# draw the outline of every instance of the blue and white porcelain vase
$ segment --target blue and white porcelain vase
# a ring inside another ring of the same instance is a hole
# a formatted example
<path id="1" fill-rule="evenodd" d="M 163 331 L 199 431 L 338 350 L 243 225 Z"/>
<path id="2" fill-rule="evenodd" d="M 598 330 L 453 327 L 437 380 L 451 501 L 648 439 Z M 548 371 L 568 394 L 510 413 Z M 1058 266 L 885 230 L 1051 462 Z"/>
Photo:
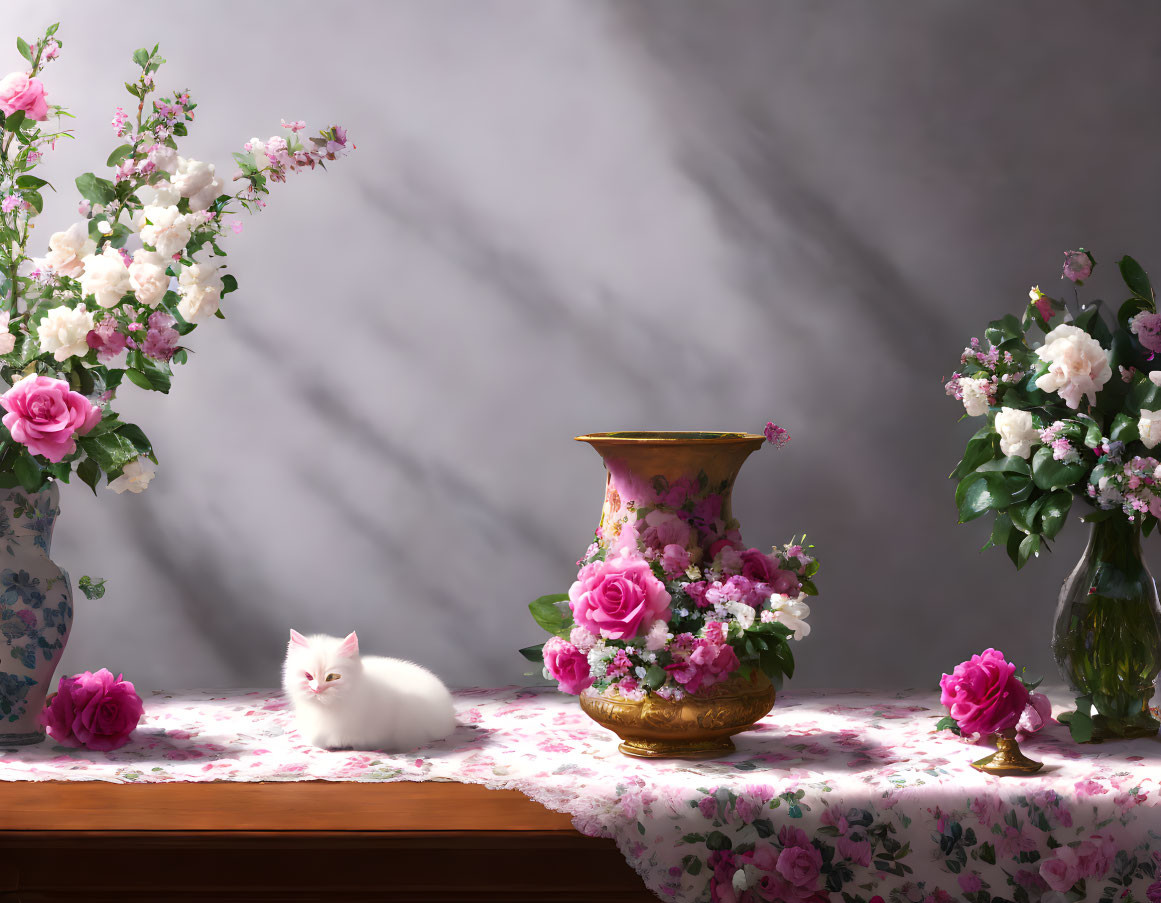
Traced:
<path id="1" fill-rule="evenodd" d="M 38 743 L 46 737 L 39 720 L 57 666 L 63 654 L 73 620 L 72 593 L 68 574 L 49 558 L 52 532 L 59 512 L 59 487 L 54 483 L 34 494 L 18 488 L 0 490 L 0 748 Z"/>

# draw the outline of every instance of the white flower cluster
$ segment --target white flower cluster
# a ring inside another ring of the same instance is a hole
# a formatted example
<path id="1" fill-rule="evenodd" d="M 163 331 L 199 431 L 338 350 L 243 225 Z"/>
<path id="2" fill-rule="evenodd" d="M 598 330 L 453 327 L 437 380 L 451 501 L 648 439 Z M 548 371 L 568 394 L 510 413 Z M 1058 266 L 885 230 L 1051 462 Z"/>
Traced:
<path id="1" fill-rule="evenodd" d="M 759 616 L 764 623 L 774 622 L 782 624 L 793 632 L 793 638 L 797 641 L 810 634 L 810 625 L 805 622 L 810 613 L 805 594 L 799 594 L 795 599 L 785 595 L 776 594 L 770 598 L 767 609 L 765 607 Z"/>
<path id="2" fill-rule="evenodd" d="M 1086 397 L 1091 404 L 1095 403 L 1096 393 L 1111 377 L 1112 373 L 1107 354 L 1098 341 L 1082 329 L 1072 324 L 1061 324 L 1046 335 L 1044 344 L 1036 350 L 1037 357 L 1050 364 L 1048 372 L 1036 379 L 1036 386 L 1046 392 L 1056 392 L 1070 409 L 1078 409 L 1081 397 Z"/>

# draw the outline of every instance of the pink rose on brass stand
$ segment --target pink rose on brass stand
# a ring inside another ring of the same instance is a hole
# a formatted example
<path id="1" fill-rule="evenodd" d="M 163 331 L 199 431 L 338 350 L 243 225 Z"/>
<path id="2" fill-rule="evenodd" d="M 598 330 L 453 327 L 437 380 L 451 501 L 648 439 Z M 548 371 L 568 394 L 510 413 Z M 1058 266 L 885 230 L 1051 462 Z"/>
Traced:
<path id="1" fill-rule="evenodd" d="M 1003 653 L 994 649 L 988 649 L 955 667 L 952 674 L 944 674 L 940 682 L 942 704 L 947 707 L 960 733 L 966 735 L 997 736 L 997 753 L 972 763 L 973 768 L 994 775 L 1030 774 L 1040 770 L 1043 764 L 1027 758 L 1020 752 L 1016 738 L 1016 730 L 1030 705 L 1030 690 L 1016 675 L 1015 666 L 1005 660 Z M 1034 723 L 1030 720 L 1027 726 L 1032 731 L 1044 724 L 1043 705 L 1033 704 Z"/>

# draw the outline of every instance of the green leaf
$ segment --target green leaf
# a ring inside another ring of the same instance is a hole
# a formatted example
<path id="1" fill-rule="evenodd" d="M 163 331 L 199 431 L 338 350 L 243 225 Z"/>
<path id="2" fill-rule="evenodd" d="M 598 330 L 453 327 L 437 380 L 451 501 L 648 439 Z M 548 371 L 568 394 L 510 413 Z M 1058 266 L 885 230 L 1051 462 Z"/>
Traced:
<path id="1" fill-rule="evenodd" d="M 1110 440 L 1114 441 L 1129 442 L 1139 439 L 1138 422 L 1137 418 L 1132 418 L 1120 412 L 1116 417 L 1109 435 Z"/>
<path id="2" fill-rule="evenodd" d="M 644 680 L 645 685 L 650 689 L 656 689 L 662 686 L 669 675 L 664 668 L 654 664 L 647 668 Z"/>
<path id="3" fill-rule="evenodd" d="M 16 42 L 17 49 L 21 56 L 31 63 L 33 59 L 30 46 L 22 37 L 17 37 Z"/>
<path id="4" fill-rule="evenodd" d="M 97 487 L 101 474 L 101 470 L 95 461 L 90 458 L 85 458 L 77 467 L 77 475 L 84 483 L 90 487 L 96 496 L 97 491 Z"/>
<path id="5" fill-rule="evenodd" d="M 77 177 L 75 183 L 82 196 L 93 204 L 108 204 L 117 198 L 115 187 L 111 181 L 100 178 L 90 172 Z"/>
<path id="6" fill-rule="evenodd" d="M 1112 334 L 1100 313 L 1102 302 L 1098 300 L 1094 300 L 1074 319 L 1074 325 L 1082 329 L 1099 342 L 1106 349 L 1112 340 Z"/>
<path id="7" fill-rule="evenodd" d="M 1094 449 L 1102 443 L 1103 434 L 1098 424 L 1094 423 L 1087 428 L 1084 437 L 1084 443 L 1089 449 Z"/>
<path id="8" fill-rule="evenodd" d="M 1039 552 L 1041 545 L 1041 538 L 1039 534 L 1032 533 L 1024 537 L 1019 546 L 1018 554 L 1017 569 L 1022 568 L 1028 560 Z"/>
<path id="9" fill-rule="evenodd" d="M 110 167 L 118 166 L 122 161 L 133 154 L 135 148 L 130 144 L 123 144 L 112 151 L 106 161 L 106 165 Z"/>
<path id="10" fill-rule="evenodd" d="M 1012 520 L 1008 513 L 998 513 L 995 518 L 992 532 L 989 539 L 980 551 L 984 551 L 993 547 L 1001 546 L 1005 545 L 1012 530 L 1013 524 Z"/>
<path id="11" fill-rule="evenodd" d="M 567 607 L 568 593 L 544 595 L 529 603 L 529 609 L 536 623 L 550 634 L 561 636 L 567 635 L 573 623 L 571 612 Z"/>
<path id="12" fill-rule="evenodd" d="M 961 733 L 958 723 L 952 716 L 948 715 L 943 717 L 936 723 L 935 730 L 937 731 L 950 730 L 957 734 Z"/>
<path id="13" fill-rule="evenodd" d="M 146 67 L 149 61 L 150 54 L 148 48 L 139 48 L 133 52 L 132 60 L 135 64 L 142 68 Z"/>
<path id="14" fill-rule="evenodd" d="M 1035 453 L 1032 464 L 1032 473 L 1033 481 L 1038 488 L 1045 490 L 1051 490 L 1069 487 L 1081 480 L 1087 472 L 1085 463 L 1068 464 L 1054 459 L 1051 448 L 1042 445 Z"/>
<path id="15" fill-rule="evenodd" d="M 950 475 L 951 479 L 962 479 L 986 462 L 993 459 L 996 455 L 998 450 L 998 435 L 991 431 L 991 427 L 985 427 L 969 441 L 965 449 L 964 457 Z"/>
<path id="16" fill-rule="evenodd" d="M 223 297 L 227 294 L 237 290 L 238 286 L 237 281 L 233 275 L 226 274 L 221 277 L 223 288 L 219 297 Z"/>
<path id="17" fill-rule="evenodd" d="M 45 180 L 29 174 L 19 176 L 16 180 L 16 187 L 24 189 L 38 189 L 50 184 Z"/>
<path id="18" fill-rule="evenodd" d="M 719 831 L 713 831 L 707 834 L 705 842 L 707 848 L 712 851 L 729 850 L 732 848 L 732 842 L 729 836 Z"/>
<path id="19" fill-rule="evenodd" d="M 125 465 L 138 456 L 136 446 L 117 432 L 96 436 L 86 436 L 79 439 L 78 444 L 85 452 L 110 477 L 118 475 Z"/>
<path id="20" fill-rule="evenodd" d="M 1148 275 L 1138 262 L 1131 257 L 1127 255 L 1118 261 L 1118 268 L 1126 284 L 1136 297 L 1140 298 L 1152 304 L 1154 300 L 1154 295 Z"/>
<path id="21" fill-rule="evenodd" d="M 1053 492 L 1044 498 L 1044 502 L 1039 513 L 1039 529 L 1048 540 L 1054 538 L 1060 531 L 1066 522 L 1073 501 L 1073 497 L 1070 491 L 1062 489 Z"/>
<path id="22" fill-rule="evenodd" d="M 518 651 L 523 657 L 529 661 L 540 664 L 543 664 L 543 644 L 522 648 Z"/>
<path id="23" fill-rule="evenodd" d="M 978 467 L 977 471 L 982 473 L 989 472 L 998 472 L 1022 474 L 1026 476 L 1030 475 L 1031 470 L 1028 460 L 1017 456 L 1008 456 L 987 462 Z"/>
<path id="24" fill-rule="evenodd" d="M 26 117 L 24 110 L 20 110 L 8 115 L 5 120 L 4 125 L 5 130 L 12 133 L 18 132 Z"/>
<path id="25" fill-rule="evenodd" d="M 168 393 L 171 387 L 172 371 L 167 363 L 157 361 L 144 355 L 138 351 L 132 351 L 126 357 L 127 370 L 126 375 L 133 383 L 144 389 Z"/>
<path id="26" fill-rule="evenodd" d="M 34 492 L 40 488 L 43 478 L 41 467 L 38 463 L 23 447 L 12 466 L 13 472 L 20 485 L 29 492 Z"/>
<path id="27" fill-rule="evenodd" d="M 1077 711 L 1067 714 L 1067 719 L 1062 715 L 1060 720 L 1065 721 L 1068 725 L 1073 741 L 1077 743 L 1087 743 L 1091 741 L 1094 727 L 1091 715 L 1091 697 L 1079 697 L 1076 699 Z"/>
<path id="28" fill-rule="evenodd" d="M 81 577 L 78 582 L 78 587 L 88 600 L 103 598 L 106 591 L 105 584 L 107 579 L 103 578 L 94 579 L 86 575 Z"/>
<path id="29" fill-rule="evenodd" d="M 139 453 L 152 459 L 157 463 L 152 447 L 150 442 L 140 427 L 135 424 L 125 423 L 118 427 L 118 433 L 131 442 Z"/>
<path id="30" fill-rule="evenodd" d="M 1042 495 L 1034 501 L 1029 501 L 1024 504 L 1014 505 L 1009 508 L 1008 512 L 1015 527 L 1024 534 L 1034 533 L 1036 517 L 1049 496 Z"/>
<path id="31" fill-rule="evenodd" d="M 956 489 L 956 502 L 960 517 L 960 523 L 966 523 L 980 516 L 990 509 L 1002 509 L 1010 502 L 1010 494 L 1001 473 L 981 473 L 977 472 L 962 480 Z"/>
<path id="32" fill-rule="evenodd" d="M 43 212 L 43 199 L 40 193 L 34 190 L 23 190 L 22 195 L 23 199 L 27 201 L 38 214 Z"/>
<path id="33" fill-rule="evenodd" d="M 1130 330 L 1130 320 L 1139 313 L 1151 310 L 1151 304 L 1143 298 L 1133 297 L 1123 303 L 1119 309 L 1117 318 L 1120 326 L 1126 330 Z"/>

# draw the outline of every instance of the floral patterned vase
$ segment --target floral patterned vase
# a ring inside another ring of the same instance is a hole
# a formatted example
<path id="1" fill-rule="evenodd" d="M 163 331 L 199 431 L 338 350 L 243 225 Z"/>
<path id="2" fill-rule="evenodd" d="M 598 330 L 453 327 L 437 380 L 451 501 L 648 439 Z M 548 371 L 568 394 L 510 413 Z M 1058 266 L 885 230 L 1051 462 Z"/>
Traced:
<path id="1" fill-rule="evenodd" d="M 56 668 L 62 656 L 73 620 L 72 594 L 68 575 L 49 558 L 52 531 L 59 512 L 59 488 L 55 483 L 40 492 L 30 493 L 18 488 L 0 490 L 0 748 L 40 743 L 46 735 L 38 720 Z"/>
<path id="2" fill-rule="evenodd" d="M 1078 696 L 1082 717 L 1092 712 L 1092 740 L 1155 736 L 1161 726 L 1149 709 L 1155 680 L 1161 670 L 1161 605 L 1156 584 L 1142 558 L 1140 526 L 1129 523 L 1119 515 L 1092 524 L 1090 538 L 1081 560 L 1061 588 L 1054 629 L 1053 653 L 1060 670 Z"/>
<path id="3" fill-rule="evenodd" d="M 746 458 L 766 441 L 762 435 L 737 433 L 644 431 L 591 434 L 576 438 L 593 446 L 604 460 L 607 476 L 602 515 L 596 534 L 598 545 L 608 548 L 642 538 L 649 546 L 662 547 L 673 540 L 686 547 L 694 564 L 714 558 L 721 544 L 741 541 L 740 525 L 733 515 L 731 499 L 734 482 Z M 652 696 L 643 701 L 624 700 L 613 687 L 601 693 L 591 689 L 582 694 L 581 707 L 588 715 L 623 738 L 620 751 L 633 757 L 712 758 L 734 751 L 730 736 L 748 729 L 772 709 L 776 690 L 759 671 L 748 679 L 737 677 L 674 702 Z"/>

